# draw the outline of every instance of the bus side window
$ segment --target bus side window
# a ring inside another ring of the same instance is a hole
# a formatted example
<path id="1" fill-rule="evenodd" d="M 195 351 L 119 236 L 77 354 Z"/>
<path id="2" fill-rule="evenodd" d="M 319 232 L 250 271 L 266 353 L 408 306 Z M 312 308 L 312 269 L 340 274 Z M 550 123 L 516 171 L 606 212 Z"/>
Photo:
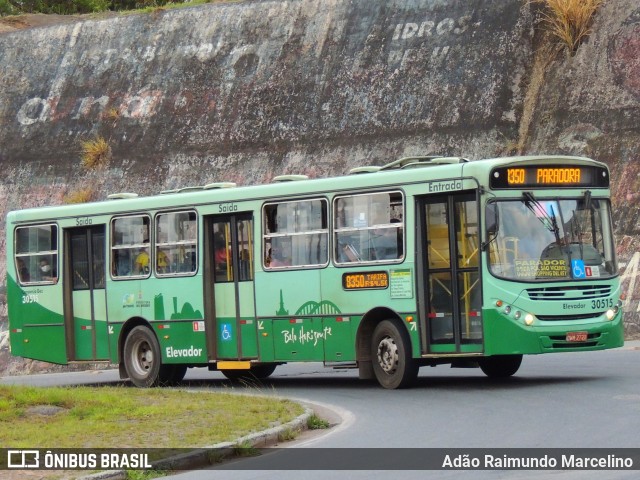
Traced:
<path id="1" fill-rule="evenodd" d="M 365 263 L 400 263 L 404 257 L 404 198 L 402 193 L 398 191 L 391 192 L 374 193 L 340 196 L 334 200 L 334 253 L 336 264 Z"/>
<path id="2" fill-rule="evenodd" d="M 263 234 L 264 268 L 268 270 L 288 267 L 315 268 L 328 264 L 328 202 L 324 199 L 311 199 L 313 200 L 291 201 L 264 205 L 263 214 Z"/>
<path id="3" fill-rule="evenodd" d="M 154 271 L 157 276 L 161 277 L 194 275 L 197 269 L 197 212 L 189 210 L 183 211 L 160 213 L 155 216 L 155 238 Z"/>
<path id="4" fill-rule="evenodd" d="M 15 267 L 18 281 L 22 284 L 51 284 L 57 282 L 57 263 L 58 259 L 57 250 L 57 225 L 39 225 L 38 226 L 20 227 L 16 229 Z"/>
<path id="5" fill-rule="evenodd" d="M 151 247 L 149 239 L 149 230 L 150 218 L 146 215 L 135 215 L 137 216 L 119 217 L 113 219 L 111 229 L 111 271 L 114 278 L 147 277 L 150 273 L 150 263 Z"/>

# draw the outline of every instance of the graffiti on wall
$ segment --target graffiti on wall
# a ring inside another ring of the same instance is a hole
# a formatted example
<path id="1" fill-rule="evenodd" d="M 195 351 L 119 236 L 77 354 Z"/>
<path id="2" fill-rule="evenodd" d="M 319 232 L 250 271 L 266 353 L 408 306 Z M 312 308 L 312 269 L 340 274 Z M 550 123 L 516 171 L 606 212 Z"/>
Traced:
<path id="1" fill-rule="evenodd" d="M 456 18 L 445 18 L 438 21 L 429 19 L 412 22 L 399 23 L 395 25 L 392 38 L 393 47 L 389 55 L 389 64 L 404 63 L 408 62 L 410 58 L 420 54 L 420 48 L 430 40 L 444 38 L 448 39 L 441 45 L 434 45 L 430 47 L 431 53 L 429 57 L 433 60 L 446 58 L 452 47 L 451 42 L 466 32 L 471 26 L 471 16 L 467 15 Z"/>
<path id="2" fill-rule="evenodd" d="M 273 56 L 279 49 L 268 42 L 283 42 L 287 39 L 268 39 L 265 44 L 240 44 L 230 47 L 219 41 L 173 45 L 169 52 L 166 45 L 155 45 L 102 50 L 68 51 L 61 61 L 62 65 L 74 63 L 82 65 L 87 79 L 103 77 L 109 70 L 138 72 L 149 70 L 168 59 L 178 72 L 188 71 L 184 65 L 196 63 L 207 64 L 220 68 L 221 84 L 210 87 L 185 84 L 181 91 L 169 93 L 162 89 L 143 85 L 143 80 L 136 81 L 136 75 L 132 75 L 131 91 L 105 91 L 100 95 L 95 94 L 79 97 L 69 95 L 63 84 L 66 80 L 62 78 L 55 82 L 46 97 L 36 96 L 27 99 L 19 106 L 15 119 L 23 127 L 35 127 L 43 123 L 68 120 L 78 121 L 97 120 L 108 109 L 115 109 L 121 117 L 137 119 L 142 122 L 156 115 L 179 115 L 187 112 L 194 116 L 206 114 L 214 110 L 230 84 L 238 80 L 247 81 L 247 76 L 261 76 L 267 80 L 275 63 Z M 408 63 L 419 58 L 423 60 L 425 48 L 430 53 L 425 57 L 428 62 L 443 61 L 449 56 L 464 34 L 473 34 L 473 29 L 479 27 L 479 23 L 473 23 L 470 14 L 454 18 L 418 19 L 414 21 L 398 23 L 386 28 L 381 44 L 388 46 L 387 61 L 389 68 L 401 68 Z M 378 27 L 372 24 L 369 28 L 373 31 Z"/>

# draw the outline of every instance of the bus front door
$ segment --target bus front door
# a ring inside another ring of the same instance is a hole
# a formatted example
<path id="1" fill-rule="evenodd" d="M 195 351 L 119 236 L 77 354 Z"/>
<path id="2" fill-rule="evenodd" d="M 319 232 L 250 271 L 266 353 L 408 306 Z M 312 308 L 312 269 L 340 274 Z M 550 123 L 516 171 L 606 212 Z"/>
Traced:
<path id="1" fill-rule="evenodd" d="M 64 242 L 64 307 L 67 354 L 69 361 L 109 360 L 109 349 L 105 286 L 105 225 L 96 225 L 88 227 L 65 229 Z"/>
<path id="2" fill-rule="evenodd" d="M 254 242 L 252 213 L 239 213 L 231 215 L 205 217 L 205 260 L 204 267 L 206 325 L 209 360 L 243 360 L 254 359 L 258 357 L 254 293 Z"/>
<path id="3" fill-rule="evenodd" d="M 421 342 L 423 354 L 445 353 L 477 353 L 483 350 L 481 306 L 481 287 L 479 265 L 478 205 L 475 191 L 422 198 L 418 204 L 419 212 L 419 226 L 417 230 L 419 251 L 418 263 L 422 269 L 419 301 L 420 307 Z"/>

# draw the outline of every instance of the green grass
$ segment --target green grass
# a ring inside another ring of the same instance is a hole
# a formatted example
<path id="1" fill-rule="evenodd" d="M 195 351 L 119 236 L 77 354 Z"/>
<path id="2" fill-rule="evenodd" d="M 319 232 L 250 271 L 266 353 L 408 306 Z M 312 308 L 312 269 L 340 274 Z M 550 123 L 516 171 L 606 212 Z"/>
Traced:
<path id="1" fill-rule="evenodd" d="M 150 447 L 162 449 L 209 446 L 223 441 L 230 441 L 252 432 L 267 429 L 276 422 L 285 423 L 303 413 L 302 407 L 290 401 L 256 396 L 240 396 L 229 393 L 196 392 L 171 389 L 139 389 L 127 387 L 67 387 L 45 388 L 18 386 L 0 386 L 0 445 L 13 448 L 105 448 Z M 35 414 L 33 408 L 42 406 L 62 407 L 58 413 L 51 415 Z"/>
<path id="2" fill-rule="evenodd" d="M 17 15 L 31 13 L 54 14 L 65 15 L 98 14 L 108 11 L 112 6 L 117 11 L 122 13 L 135 12 L 148 12 L 158 10 L 180 8 L 211 3 L 231 3 L 239 0 L 193 0 L 189 1 L 181 0 L 170 1 L 148 0 L 140 0 L 134 3 L 130 2 L 112 2 L 108 0 L 77 0 L 73 2 L 32 2 L 19 2 L 8 0 L 0 0 L 0 16 Z M 140 8 L 127 8 L 136 6 Z"/>
<path id="3" fill-rule="evenodd" d="M 294 430 L 290 428 L 286 428 L 278 434 L 278 441 L 280 442 L 284 442 L 294 440 L 298 435 L 298 431 Z"/>
<path id="4" fill-rule="evenodd" d="M 125 10 L 121 10 L 118 12 L 122 15 L 145 13 L 152 13 L 169 10 L 185 8 L 206 4 L 227 3 L 239 3 L 244 0 L 193 0 L 187 3 L 172 2 L 161 5 L 149 5 L 137 9 Z"/>
<path id="5" fill-rule="evenodd" d="M 126 476 L 127 480 L 150 480 L 169 475 L 175 472 L 170 472 L 158 470 L 140 471 L 142 470 L 130 470 L 126 472 Z"/>
<path id="6" fill-rule="evenodd" d="M 307 418 L 307 428 L 310 430 L 325 429 L 329 429 L 329 422 L 321 418 L 314 414 L 313 414 Z"/>

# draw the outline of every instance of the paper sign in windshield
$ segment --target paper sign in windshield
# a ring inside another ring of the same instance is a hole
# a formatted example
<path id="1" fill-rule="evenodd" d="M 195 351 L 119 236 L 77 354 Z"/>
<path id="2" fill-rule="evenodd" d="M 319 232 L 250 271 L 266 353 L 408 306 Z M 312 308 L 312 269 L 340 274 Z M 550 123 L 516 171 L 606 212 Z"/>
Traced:
<path id="1" fill-rule="evenodd" d="M 566 260 L 562 259 L 550 259 L 548 260 L 515 260 L 515 269 L 516 277 L 531 278 L 567 278 L 569 271 Z"/>

